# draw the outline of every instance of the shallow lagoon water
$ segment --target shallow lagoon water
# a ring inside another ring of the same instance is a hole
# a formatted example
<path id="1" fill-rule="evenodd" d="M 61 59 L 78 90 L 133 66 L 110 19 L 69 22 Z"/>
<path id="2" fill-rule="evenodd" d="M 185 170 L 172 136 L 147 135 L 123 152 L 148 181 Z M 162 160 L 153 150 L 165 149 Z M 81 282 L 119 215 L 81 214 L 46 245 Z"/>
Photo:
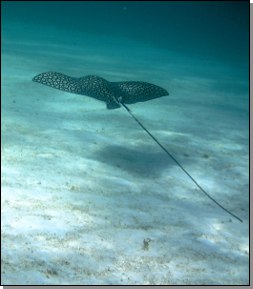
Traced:
<path id="1" fill-rule="evenodd" d="M 177 285 L 248 284 L 248 264 L 249 260 L 248 229 L 248 80 L 244 62 L 240 59 L 231 63 L 220 58 L 209 58 L 204 54 L 192 57 L 188 54 L 124 35 L 102 34 L 70 29 L 49 23 L 29 22 L 14 18 L 3 21 L 2 72 L 1 181 L 2 197 L 2 283 L 15 285 L 100 284 L 160 284 Z M 78 77 L 90 74 L 98 75 L 112 81 L 140 80 L 157 84 L 167 89 L 171 95 L 150 101 L 129 106 L 132 111 L 152 133 L 183 165 L 206 190 L 227 208 L 242 218 L 244 222 L 240 223 L 224 212 L 203 195 L 191 181 L 145 133 L 123 109 L 107 110 L 104 103 L 85 96 L 66 93 L 30 81 L 35 75 L 45 71 L 57 71 Z"/>

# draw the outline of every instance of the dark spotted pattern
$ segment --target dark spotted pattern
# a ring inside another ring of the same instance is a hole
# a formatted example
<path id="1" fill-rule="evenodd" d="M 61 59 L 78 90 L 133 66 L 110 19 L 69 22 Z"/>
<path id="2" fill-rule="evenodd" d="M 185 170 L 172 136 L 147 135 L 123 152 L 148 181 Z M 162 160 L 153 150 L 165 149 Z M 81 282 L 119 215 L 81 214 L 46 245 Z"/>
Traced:
<path id="1" fill-rule="evenodd" d="M 168 95 L 168 92 L 164 89 L 156 85 L 150 83 L 138 81 L 128 81 L 124 82 L 112 82 L 112 86 L 117 87 L 114 89 L 118 89 L 122 98 L 122 102 L 126 104 L 130 104 L 138 102 L 142 102 L 156 98 L 157 98 Z"/>
<path id="2" fill-rule="evenodd" d="M 145 82 L 134 81 L 118 82 L 110 82 L 100 77 L 96 76 L 89 75 L 84 77 L 78 78 L 68 76 L 61 73 L 53 72 L 46 72 L 38 75 L 33 78 L 33 81 L 37 82 L 65 91 L 78 94 L 85 95 L 95 98 L 102 101 L 106 102 L 108 109 L 120 108 L 120 103 L 128 104 L 145 101 L 163 96 L 168 95 L 168 92 L 164 89 L 156 85 Z"/>

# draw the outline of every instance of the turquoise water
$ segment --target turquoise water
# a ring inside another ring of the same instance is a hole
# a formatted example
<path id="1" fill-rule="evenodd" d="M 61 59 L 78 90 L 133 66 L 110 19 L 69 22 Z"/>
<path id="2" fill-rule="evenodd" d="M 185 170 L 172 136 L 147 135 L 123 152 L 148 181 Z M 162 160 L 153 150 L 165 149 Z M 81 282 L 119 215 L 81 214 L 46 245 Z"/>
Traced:
<path id="1" fill-rule="evenodd" d="M 15 285 L 100 284 L 244 285 L 249 283 L 248 208 L 249 183 L 248 178 L 248 119 L 249 115 L 248 100 L 249 6 L 247 2 L 190 2 L 90 2 L 13 2 L 2 2 L 2 74 L 1 136 L 2 240 L 2 283 Z M 75 77 L 95 74 L 110 81 L 146 81 L 168 89 L 169 96 L 128 105 L 132 112 L 201 185 L 209 194 L 242 219 L 243 223 L 237 221 L 210 201 L 164 152 L 138 125 L 123 108 L 107 111 L 105 103 L 83 95 L 69 93 L 31 82 L 34 76 L 45 71 L 56 71 Z"/>

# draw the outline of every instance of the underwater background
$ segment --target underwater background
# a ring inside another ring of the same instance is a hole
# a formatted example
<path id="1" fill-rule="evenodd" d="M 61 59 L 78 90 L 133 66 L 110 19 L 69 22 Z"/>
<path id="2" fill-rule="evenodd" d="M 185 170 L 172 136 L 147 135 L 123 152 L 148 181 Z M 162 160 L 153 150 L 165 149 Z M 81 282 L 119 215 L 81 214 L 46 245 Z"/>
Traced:
<path id="1" fill-rule="evenodd" d="M 146 284 L 187 285 L 249 285 L 249 242 L 248 238 L 249 186 L 249 1 L 243 1 L 178 1 L 165 2 L 153 1 L 58 2 L 54 1 L 2 1 L 1 6 L 2 57 L 1 70 L 1 233 L 1 284 L 6 285 Z M 123 108 L 108 110 L 105 103 L 86 96 L 68 93 L 32 82 L 34 76 L 45 71 L 55 71 L 76 77 L 96 75 L 111 81 L 144 81 L 153 83 L 168 90 L 169 96 L 128 105 L 132 112 L 201 185 L 209 194 L 242 219 L 243 224 L 219 208 L 204 195 L 189 178 L 134 121 Z"/>

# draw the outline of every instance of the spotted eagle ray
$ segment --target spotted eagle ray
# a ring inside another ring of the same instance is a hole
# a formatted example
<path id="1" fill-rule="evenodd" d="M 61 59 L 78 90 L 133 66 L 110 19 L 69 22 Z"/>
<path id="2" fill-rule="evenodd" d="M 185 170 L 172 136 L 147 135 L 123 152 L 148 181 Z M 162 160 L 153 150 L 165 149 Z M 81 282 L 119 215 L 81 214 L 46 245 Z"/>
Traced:
<path id="1" fill-rule="evenodd" d="M 89 96 L 91 97 L 105 102 L 108 109 L 113 109 L 120 108 L 121 104 L 131 116 L 140 126 L 160 147 L 183 171 L 195 184 L 200 190 L 203 193 L 218 206 L 226 212 L 241 222 L 244 222 L 240 218 L 224 207 L 202 188 L 196 180 L 191 175 L 177 160 L 148 130 L 136 117 L 128 107 L 126 104 L 131 104 L 146 101 L 168 95 L 170 94 L 165 89 L 153 84 L 147 82 L 137 81 L 111 82 L 99 76 L 90 75 L 78 78 L 68 76 L 64 74 L 56 72 L 46 72 L 35 76 L 32 80 L 39 83 L 64 91 L 77 94 Z"/>

